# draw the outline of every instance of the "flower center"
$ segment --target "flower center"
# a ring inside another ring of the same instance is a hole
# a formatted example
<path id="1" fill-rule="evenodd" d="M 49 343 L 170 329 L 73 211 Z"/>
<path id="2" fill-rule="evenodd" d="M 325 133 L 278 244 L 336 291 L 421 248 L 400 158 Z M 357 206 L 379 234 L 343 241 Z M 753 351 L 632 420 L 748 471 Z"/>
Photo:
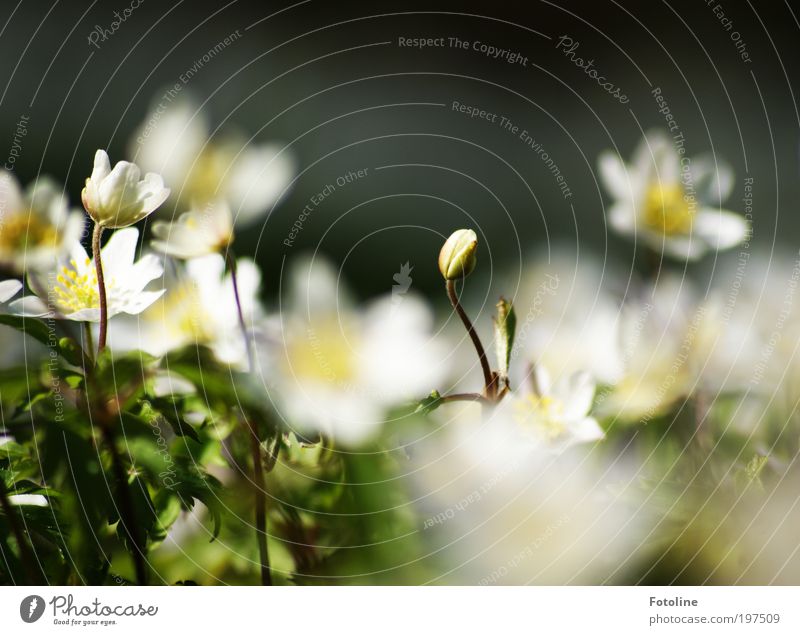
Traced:
<path id="1" fill-rule="evenodd" d="M 646 193 L 644 211 L 644 220 L 648 227 L 667 236 L 678 234 L 690 233 L 695 212 L 692 205 L 685 195 L 682 185 L 678 184 L 664 186 L 656 184 L 650 187 Z"/>
<path id="2" fill-rule="evenodd" d="M 529 394 L 523 399 L 515 402 L 514 410 L 514 417 L 521 426 L 534 432 L 547 440 L 552 440 L 562 435 L 565 431 L 565 426 L 563 418 L 563 404 L 558 400 L 548 396 L 540 396 Z"/>
<path id="3" fill-rule="evenodd" d="M 50 223 L 42 220 L 39 216 L 29 211 L 11 214 L 0 223 L 0 250 L 23 251 L 27 249 L 46 245 L 55 246 L 58 242 L 59 237 L 57 229 Z"/>
<path id="4" fill-rule="evenodd" d="M 84 267 L 80 268 L 74 259 L 67 265 L 63 265 L 56 276 L 56 283 L 52 289 L 54 302 L 65 314 L 87 308 L 99 308 L 99 296 L 96 272 L 89 258 L 85 259 Z"/>

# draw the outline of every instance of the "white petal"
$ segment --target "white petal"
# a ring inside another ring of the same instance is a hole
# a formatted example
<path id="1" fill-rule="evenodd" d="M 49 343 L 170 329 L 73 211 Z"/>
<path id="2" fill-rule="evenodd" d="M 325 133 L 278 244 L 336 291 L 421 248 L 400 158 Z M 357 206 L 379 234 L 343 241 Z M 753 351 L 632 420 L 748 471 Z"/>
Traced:
<path id="1" fill-rule="evenodd" d="M 163 178 L 159 175 L 154 173 L 147 173 L 144 178 L 137 186 L 137 198 L 141 207 L 143 215 L 147 215 L 156 209 L 167 200 L 171 191 L 164 186 Z"/>
<path id="2" fill-rule="evenodd" d="M 705 254 L 708 248 L 707 244 L 700 236 L 684 235 L 679 235 L 666 237 L 660 233 L 648 231 L 642 231 L 641 234 L 648 245 L 657 252 L 663 252 L 664 254 L 676 259 L 690 261 L 697 260 Z"/>
<path id="3" fill-rule="evenodd" d="M 680 179 L 680 160 L 674 145 L 669 137 L 662 130 L 649 131 L 637 150 L 635 162 L 646 177 L 646 182 L 657 182 L 666 186 L 678 183 Z"/>
<path id="4" fill-rule="evenodd" d="M 118 311 L 126 313 L 130 315 L 137 315 L 149 307 L 165 293 L 165 288 L 157 291 L 143 291 L 136 294 L 126 302 L 119 306 Z"/>
<path id="5" fill-rule="evenodd" d="M 28 186 L 25 196 L 28 208 L 35 214 L 42 216 L 44 220 L 59 228 L 64 221 L 66 215 L 67 205 L 66 197 L 63 191 L 57 184 L 47 177 L 41 177 Z"/>
<path id="6" fill-rule="evenodd" d="M 84 212 L 75 210 L 70 212 L 65 221 L 62 233 L 62 249 L 68 246 L 81 241 L 86 223 L 86 216 Z"/>
<path id="7" fill-rule="evenodd" d="M 114 231 L 106 244 L 101 250 L 104 275 L 109 279 L 117 277 L 122 278 L 128 275 L 134 261 L 139 232 L 137 228 L 129 227 Z"/>
<path id="8" fill-rule="evenodd" d="M 629 200 L 633 190 L 631 180 L 635 180 L 635 174 L 629 175 L 627 168 L 621 158 L 616 154 L 610 151 L 605 151 L 600 156 L 598 162 L 598 167 L 601 178 L 607 190 L 615 199 L 622 200 Z"/>
<path id="9" fill-rule="evenodd" d="M 32 295 L 28 295 L 13 302 L 9 305 L 9 309 L 13 314 L 29 317 L 41 317 L 51 315 L 52 311 L 36 296 Z"/>
<path id="10" fill-rule="evenodd" d="M 257 297 L 260 290 L 261 280 L 261 272 L 255 263 L 251 260 L 243 258 L 237 261 L 237 281 L 241 298 L 246 314 L 252 309 L 253 303 L 253 299 Z"/>
<path id="11" fill-rule="evenodd" d="M 42 507 L 48 507 L 48 502 L 47 498 L 41 495 L 31 494 L 18 494 L 16 495 L 9 495 L 8 499 L 11 504 L 16 506 L 23 505 Z"/>
<path id="12" fill-rule="evenodd" d="M 693 227 L 694 232 L 708 243 L 714 249 L 725 249 L 735 246 L 744 240 L 748 233 L 749 229 L 746 219 L 741 215 L 725 210 L 709 208 L 705 208 L 700 210 L 695 219 Z"/>
<path id="13" fill-rule="evenodd" d="M 569 419 L 577 419 L 586 416 L 591 409 L 595 391 L 595 385 L 588 373 L 584 372 L 578 372 L 560 380 L 554 387 L 553 393 L 564 405 L 564 418 Z"/>
<path id="14" fill-rule="evenodd" d="M 218 254 L 211 254 L 207 256 L 190 260 L 187 264 L 187 271 L 190 277 L 201 286 L 205 284 L 214 284 L 214 281 L 219 286 L 225 267 L 225 262 L 222 256 Z"/>
<path id="15" fill-rule="evenodd" d="M 570 432 L 576 442 L 589 442 L 599 440 L 605 437 L 604 431 L 594 418 L 588 417 L 580 420 L 574 423 L 570 426 Z"/>
<path id="16" fill-rule="evenodd" d="M 131 291 L 138 291 L 144 288 L 150 282 L 157 279 L 163 275 L 163 266 L 160 258 L 152 254 L 146 254 L 130 268 L 129 272 L 125 274 L 126 278 L 126 288 Z"/>
<path id="17" fill-rule="evenodd" d="M 2 210 L 4 215 L 10 213 L 17 211 L 22 210 L 24 206 L 22 193 L 18 182 L 15 175 L 3 169 L 0 173 L 0 210 Z"/>
<path id="18" fill-rule="evenodd" d="M 636 230 L 636 218 L 635 207 L 628 203 L 616 203 L 609 208 L 608 213 L 608 221 L 610 226 L 617 232 L 624 235 L 633 235 Z"/>
<path id="19" fill-rule="evenodd" d="M 85 249 L 79 240 L 74 240 L 68 247 L 68 260 L 76 269 L 78 275 L 82 275 L 90 270 L 93 266 Z"/>
<path id="20" fill-rule="evenodd" d="M 85 322 L 100 322 L 100 308 L 85 308 L 71 313 L 64 314 L 64 318 L 72 321 Z M 114 310 L 114 308 L 109 302 L 108 311 L 108 318 L 113 317 L 118 311 Z"/>
<path id="21" fill-rule="evenodd" d="M 533 370 L 532 382 L 534 391 L 537 396 L 547 396 L 551 394 L 552 387 L 552 383 L 550 375 L 546 368 L 540 364 L 536 364 Z"/>
<path id="22" fill-rule="evenodd" d="M 277 200 L 285 194 L 295 172 L 294 162 L 289 153 L 278 145 L 247 146 L 235 161 L 225 185 L 225 194 L 236 214 L 236 221 L 242 225 L 247 224 L 270 212 Z"/>
<path id="23" fill-rule="evenodd" d="M 18 293 L 22 288 L 22 284 L 19 280 L 15 280 L 7 280 L 0 282 L 0 303 L 4 303 L 8 301 Z"/>
<path id="24" fill-rule="evenodd" d="M 129 154 L 144 170 L 158 172 L 178 193 L 184 185 L 193 164 L 207 142 L 209 125 L 204 115 L 189 98 L 183 97 L 173 103 L 165 110 L 161 102 L 156 103 L 148 114 L 146 119 L 136 132 L 136 138 L 130 145 Z"/>
<path id="25" fill-rule="evenodd" d="M 90 178 L 97 186 L 108 176 L 111 170 L 110 165 L 110 161 L 107 153 L 103 149 L 98 149 L 95 154 L 92 174 Z"/>
<path id="26" fill-rule="evenodd" d="M 733 189 L 734 181 L 733 169 L 725 162 L 719 159 L 715 160 L 713 155 L 703 155 L 692 159 L 691 168 L 692 184 L 699 200 L 711 204 L 718 204 L 727 199 Z"/>

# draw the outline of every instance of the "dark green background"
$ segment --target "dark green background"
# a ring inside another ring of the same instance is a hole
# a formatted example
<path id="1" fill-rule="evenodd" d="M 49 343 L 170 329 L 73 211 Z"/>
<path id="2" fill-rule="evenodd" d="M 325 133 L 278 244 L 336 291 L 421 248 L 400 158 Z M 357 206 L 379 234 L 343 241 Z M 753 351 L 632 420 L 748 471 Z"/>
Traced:
<path id="1" fill-rule="evenodd" d="M 86 40 L 95 25 L 107 27 L 130 2 L 4 2 L 0 12 L 0 95 L 1 147 L 11 147 L 16 122 L 23 113 L 31 118 L 16 171 L 25 182 L 41 171 L 66 181 L 76 203 L 96 147 L 109 147 L 112 159 L 124 158 L 130 133 L 142 121 L 153 98 L 228 34 L 239 29 L 242 36 L 205 66 L 188 85 L 215 123 L 226 121 L 262 139 L 290 142 L 302 169 L 333 152 L 305 172 L 287 198 L 260 229 L 239 238 L 239 250 L 255 254 L 264 267 L 268 294 L 275 291 L 283 258 L 317 246 L 336 260 L 362 296 L 389 291 L 400 263 L 411 261 L 416 289 L 429 290 L 440 285 L 434 259 L 443 235 L 460 226 L 474 226 L 482 235 L 482 271 L 515 270 L 522 254 L 546 253 L 548 239 L 614 258 L 624 269 L 633 262 L 632 244 L 608 232 L 595 168 L 598 152 L 615 145 L 628 157 L 644 129 L 664 125 L 644 76 L 663 91 L 685 135 L 690 154 L 713 150 L 734 165 L 737 184 L 728 206 L 740 211 L 745 165 L 754 179 L 755 243 L 770 247 L 774 241 L 796 245 L 798 232 L 798 25 L 794 3 L 724 1 L 720 5 L 744 40 L 753 63 L 742 63 L 729 34 L 704 0 L 634 2 L 405 2 L 347 3 L 313 0 L 280 13 L 246 31 L 248 26 L 286 6 L 276 3 L 144 2 L 97 52 Z M 506 116 L 530 131 L 557 162 L 575 195 L 566 202 L 546 166 L 519 140 L 488 122 L 471 120 L 444 107 L 391 105 L 422 101 L 449 104 L 454 100 L 477 105 Z M 295 247 L 287 251 L 281 243 L 311 194 L 347 170 L 402 163 L 442 166 L 386 169 L 336 192 L 308 219 Z M 488 59 L 475 52 L 450 49 L 408 50 L 396 46 L 398 36 L 476 39 L 528 56 L 528 68 Z M 564 33 L 580 42 L 579 52 L 631 97 L 629 105 L 620 105 L 555 49 L 555 40 Z M 386 40 L 392 44 L 353 49 Z M 501 202 L 470 178 L 481 181 Z"/>

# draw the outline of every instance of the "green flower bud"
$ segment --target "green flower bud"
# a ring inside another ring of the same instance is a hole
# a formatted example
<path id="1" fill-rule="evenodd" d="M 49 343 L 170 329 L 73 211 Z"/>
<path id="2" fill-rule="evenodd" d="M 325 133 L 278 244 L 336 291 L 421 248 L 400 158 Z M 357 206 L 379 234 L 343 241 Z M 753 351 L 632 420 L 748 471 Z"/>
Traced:
<path id="1" fill-rule="evenodd" d="M 477 236 L 473 230 L 465 229 L 460 229 L 451 234 L 441 249 L 438 262 L 440 271 L 446 280 L 453 280 L 465 277 L 473 271 L 476 265 Z"/>

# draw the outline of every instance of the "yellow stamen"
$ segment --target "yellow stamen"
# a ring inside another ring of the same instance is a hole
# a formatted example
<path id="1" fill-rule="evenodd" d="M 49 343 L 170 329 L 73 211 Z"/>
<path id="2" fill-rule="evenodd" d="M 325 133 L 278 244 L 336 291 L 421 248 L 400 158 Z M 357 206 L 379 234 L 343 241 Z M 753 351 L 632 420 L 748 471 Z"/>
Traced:
<path id="1" fill-rule="evenodd" d="M 652 230 L 662 233 L 666 236 L 678 234 L 688 234 L 691 230 L 695 212 L 693 203 L 688 199 L 681 184 L 665 185 L 655 184 L 650 187 L 646 194 L 644 208 L 644 222 Z"/>
<path id="2" fill-rule="evenodd" d="M 564 434 L 565 428 L 563 417 L 563 403 L 549 396 L 540 397 L 531 393 L 523 399 L 516 402 L 514 406 L 514 417 L 521 426 L 532 429 L 532 431 L 548 440 L 552 440 Z"/>
<path id="3" fill-rule="evenodd" d="M 39 215 L 29 210 L 7 214 L 0 224 L 0 252 L 19 252 L 38 247 L 49 247 L 54 248 L 58 246 L 60 239 L 59 233 L 55 226 Z"/>

